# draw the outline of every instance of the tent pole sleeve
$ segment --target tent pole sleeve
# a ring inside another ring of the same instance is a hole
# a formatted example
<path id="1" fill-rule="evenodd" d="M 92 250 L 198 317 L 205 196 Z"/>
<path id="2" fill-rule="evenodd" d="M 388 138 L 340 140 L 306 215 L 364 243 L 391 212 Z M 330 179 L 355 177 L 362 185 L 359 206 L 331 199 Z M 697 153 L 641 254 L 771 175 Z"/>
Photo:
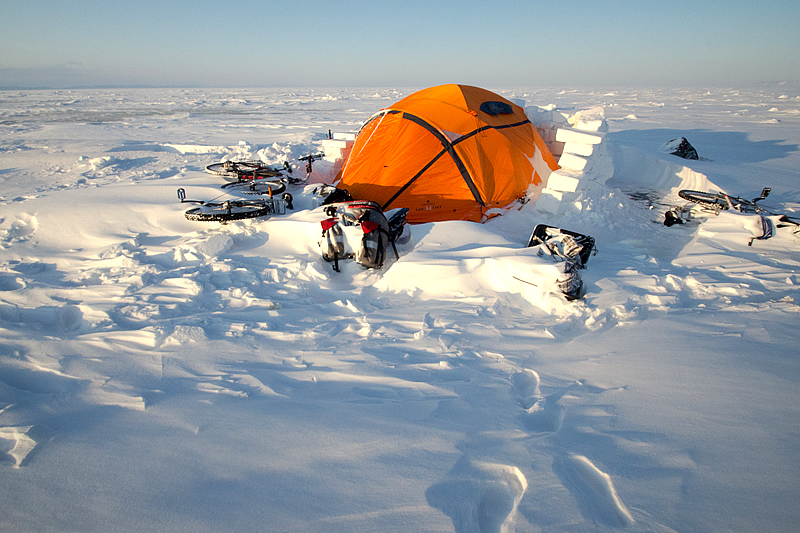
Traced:
<path id="1" fill-rule="evenodd" d="M 527 124 L 530 124 L 530 120 L 526 120 L 516 123 L 497 126 L 486 125 L 460 137 L 453 142 L 453 145 L 457 144 L 482 132 L 487 130 L 492 129 L 498 130 L 512 128 L 523 126 Z"/>
<path id="2" fill-rule="evenodd" d="M 463 162 L 456 152 L 452 143 L 434 127 L 421 118 L 404 111 L 403 118 L 411 121 L 426 129 L 438 139 L 444 148 L 444 151 L 450 155 L 454 162 L 460 174 L 469 188 L 476 202 L 485 207 L 485 203 L 482 198 L 469 173 Z M 434 160 L 438 159 L 442 154 L 438 154 Z M 419 177 L 420 172 L 413 180 Z M 406 186 L 411 184 L 409 182 Z"/>
<path id="3" fill-rule="evenodd" d="M 382 207 L 383 212 L 384 211 L 388 210 L 389 206 L 428 169 L 448 151 L 442 150 L 435 156 L 418 172 L 395 193 Z"/>

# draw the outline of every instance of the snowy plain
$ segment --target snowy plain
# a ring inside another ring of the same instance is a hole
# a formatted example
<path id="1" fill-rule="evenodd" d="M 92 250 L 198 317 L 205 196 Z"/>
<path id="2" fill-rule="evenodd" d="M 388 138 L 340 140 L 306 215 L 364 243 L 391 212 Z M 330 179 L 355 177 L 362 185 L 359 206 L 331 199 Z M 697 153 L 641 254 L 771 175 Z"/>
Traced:
<path id="1" fill-rule="evenodd" d="M 489 88 L 508 98 L 570 117 L 590 108 L 605 115 L 602 162 L 583 172 L 594 185 L 570 197 L 569 205 L 547 212 L 531 202 L 485 223 L 447 222 L 412 226 L 413 245 L 377 272 L 347 264 L 338 275 L 321 259 L 316 241 L 323 215 L 302 185 L 293 190 L 296 209 L 282 216 L 222 224 L 186 221 L 175 190 L 182 186 L 191 198 L 219 197 L 222 180 L 203 171 L 206 165 L 230 158 L 258 158 L 274 164 L 318 151 L 328 132 L 353 132 L 371 115 L 416 89 L 115 89 L 0 92 L 0 531 L 534 532 L 539 531 L 796 531 L 800 524 L 800 404 L 800 306 L 800 237 L 783 228 L 772 239 L 746 244 L 758 231 L 755 217 L 727 213 L 668 228 L 660 223 L 664 205 L 677 201 L 677 189 L 705 186 L 748 197 L 772 186 L 768 205 L 786 213 L 800 213 L 800 89 L 778 84 L 746 89 L 635 89 Z M 587 295 L 573 303 L 555 293 L 543 295 L 514 280 L 512 269 L 537 264 L 524 247 L 535 223 L 550 224 L 595 236 L 598 250 L 582 273 Z M 694 145 L 702 159 L 690 162 L 662 152 L 663 144 L 681 135 Z"/>

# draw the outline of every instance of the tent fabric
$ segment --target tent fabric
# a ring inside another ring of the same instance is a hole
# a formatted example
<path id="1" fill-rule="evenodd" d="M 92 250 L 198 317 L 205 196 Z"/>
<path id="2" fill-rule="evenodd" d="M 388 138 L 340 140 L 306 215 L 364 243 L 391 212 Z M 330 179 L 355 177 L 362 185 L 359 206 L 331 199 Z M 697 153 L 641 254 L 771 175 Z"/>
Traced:
<path id="1" fill-rule="evenodd" d="M 409 208 L 408 222 L 414 224 L 445 220 L 485 221 L 493 209 L 505 207 L 526 194 L 538 194 L 550 173 L 558 168 L 557 163 L 521 107 L 490 91 L 472 86 L 449 84 L 421 90 L 380 111 L 367 120 L 358 133 L 351 151 L 337 178 L 337 186 L 348 191 L 354 199 L 375 201 L 385 210 L 404 207 Z"/>

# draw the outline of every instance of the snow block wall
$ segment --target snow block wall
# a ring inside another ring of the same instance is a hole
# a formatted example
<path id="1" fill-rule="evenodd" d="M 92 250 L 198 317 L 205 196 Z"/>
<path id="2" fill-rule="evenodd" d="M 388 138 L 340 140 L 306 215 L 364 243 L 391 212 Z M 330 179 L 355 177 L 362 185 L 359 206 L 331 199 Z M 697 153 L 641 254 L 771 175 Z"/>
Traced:
<path id="1" fill-rule="evenodd" d="M 562 215 L 572 210 L 582 211 L 584 197 L 611 178 L 614 172 L 613 162 L 605 143 L 605 134 L 609 131 L 603 108 L 594 108 L 579 112 L 572 116 L 568 116 L 552 108 L 543 108 L 532 106 L 526 108 L 526 113 L 555 157 L 561 168 L 551 174 L 535 205 L 537 210 L 556 215 Z"/>
<path id="2" fill-rule="evenodd" d="M 333 133 L 330 139 L 326 139 L 321 142 L 321 146 L 324 153 L 324 157 L 321 161 L 315 162 L 314 166 L 313 179 L 309 179 L 309 182 L 313 182 L 332 183 L 350 152 L 356 137 L 356 133 Z"/>
<path id="3" fill-rule="evenodd" d="M 324 160 L 341 165 L 342 161 L 347 158 L 351 150 L 357 133 L 333 133 L 331 139 L 326 139 L 321 142 L 325 155 Z"/>

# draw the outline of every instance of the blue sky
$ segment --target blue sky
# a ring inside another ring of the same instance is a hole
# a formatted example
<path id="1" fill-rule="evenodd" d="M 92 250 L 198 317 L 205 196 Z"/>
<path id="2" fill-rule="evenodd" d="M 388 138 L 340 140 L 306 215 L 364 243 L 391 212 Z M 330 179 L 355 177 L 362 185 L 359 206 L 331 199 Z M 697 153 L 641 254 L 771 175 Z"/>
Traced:
<path id="1" fill-rule="evenodd" d="M 800 3 L 796 0 L 730 1 L 616 1 L 607 6 L 596 0 L 527 0 L 467 0 L 440 2 L 435 0 L 365 1 L 314 0 L 214 2 L 207 0 L 0 0 L 0 14 L 5 23 L 0 38 L 0 86 L 30 86 L 133 85 L 225 87 L 426 86 L 452 82 L 486 86 L 745 86 L 763 81 L 800 80 Z"/>

